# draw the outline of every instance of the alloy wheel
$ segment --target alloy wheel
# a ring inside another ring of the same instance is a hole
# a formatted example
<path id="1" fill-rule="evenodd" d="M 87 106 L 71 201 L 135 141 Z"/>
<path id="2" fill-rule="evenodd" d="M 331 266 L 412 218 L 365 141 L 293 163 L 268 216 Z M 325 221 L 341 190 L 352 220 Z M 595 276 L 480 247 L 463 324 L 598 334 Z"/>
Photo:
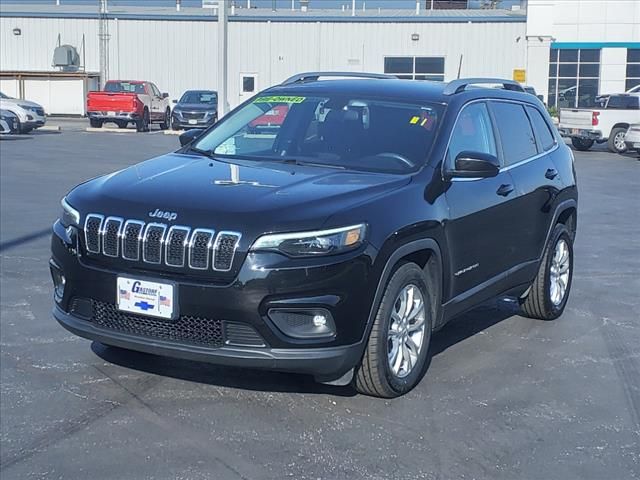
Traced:
<path id="1" fill-rule="evenodd" d="M 404 287 L 396 297 L 390 319 L 388 333 L 388 360 L 390 369 L 396 377 L 403 378 L 410 374 L 417 362 L 423 347 L 425 336 L 425 305 L 423 296 L 419 288 L 412 283 Z"/>
<path id="2" fill-rule="evenodd" d="M 565 296 L 568 286 L 570 271 L 570 256 L 568 244 L 565 239 L 561 238 L 556 244 L 551 264 L 550 273 L 550 298 L 553 304 L 557 306 L 561 304 Z"/>

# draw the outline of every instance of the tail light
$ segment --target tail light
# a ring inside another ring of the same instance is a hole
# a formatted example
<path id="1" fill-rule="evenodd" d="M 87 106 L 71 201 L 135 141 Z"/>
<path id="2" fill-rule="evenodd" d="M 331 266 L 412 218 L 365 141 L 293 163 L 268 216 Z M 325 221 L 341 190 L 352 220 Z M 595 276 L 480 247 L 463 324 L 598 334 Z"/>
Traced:
<path id="1" fill-rule="evenodd" d="M 598 111 L 593 111 L 592 114 L 592 126 L 597 126 L 599 123 L 599 118 L 600 112 Z"/>

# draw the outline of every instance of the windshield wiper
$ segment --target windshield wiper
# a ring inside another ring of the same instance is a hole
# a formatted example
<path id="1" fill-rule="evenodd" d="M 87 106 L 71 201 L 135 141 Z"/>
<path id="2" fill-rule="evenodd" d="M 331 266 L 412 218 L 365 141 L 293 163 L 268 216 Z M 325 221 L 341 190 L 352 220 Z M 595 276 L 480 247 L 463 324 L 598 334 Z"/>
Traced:
<path id="1" fill-rule="evenodd" d="M 321 163 L 302 160 L 294 157 L 282 157 L 276 158 L 268 157 L 267 161 L 273 161 L 287 164 L 291 164 L 301 166 L 308 166 L 326 168 L 344 170 L 347 168 L 339 165 Z"/>

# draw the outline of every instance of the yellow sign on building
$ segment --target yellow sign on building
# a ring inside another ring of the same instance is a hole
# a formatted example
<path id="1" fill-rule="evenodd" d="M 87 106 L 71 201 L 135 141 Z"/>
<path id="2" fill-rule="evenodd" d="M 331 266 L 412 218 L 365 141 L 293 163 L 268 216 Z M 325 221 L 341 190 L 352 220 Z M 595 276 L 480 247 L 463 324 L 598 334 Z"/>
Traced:
<path id="1" fill-rule="evenodd" d="M 526 81 L 526 70 L 524 69 L 514 69 L 513 72 L 513 80 L 521 83 L 525 83 Z"/>

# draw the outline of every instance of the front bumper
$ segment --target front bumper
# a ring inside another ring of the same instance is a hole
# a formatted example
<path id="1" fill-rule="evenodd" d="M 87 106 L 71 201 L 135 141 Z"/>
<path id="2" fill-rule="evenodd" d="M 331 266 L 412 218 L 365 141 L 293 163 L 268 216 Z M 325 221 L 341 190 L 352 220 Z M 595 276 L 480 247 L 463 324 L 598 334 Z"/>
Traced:
<path id="1" fill-rule="evenodd" d="M 322 380 L 332 380 L 343 375 L 359 361 L 363 350 L 361 344 L 322 348 L 286 349 L 251 347 L 236 347 L 226 346 L 214 348 L 142 337 L 97 328 L 91 323 L 66 313 L 57 305 L 53 311 L 54 318 L 65 328 L 78 336 L 110 345 L 147 353 L 228 366 L 262 369 L 314 375 Z"/>
<path id="2" fill-rule="evenodd" d="M 371 273 L 373 252 L 370 246 L 339 259 L 325 259 L 323 263 L 308 264 L 284 265 L 282 256 L 275 254 L 247 255 L 236 277 L 223 279 L 190 277 L 184 272 L 140 271 L 107 264 L 96 264 L 83 254 L 77 238 L 73 239 L 57 221 L 52 238 L 52 261 L 66 278 L 64 293 L 55 306 L 53 316 L 66 328 L 77 335 L 107 344 L 145 352 L 218 364 L 310 374 L 324 380 L 333 380 L 340 377 L 357 364 L 364 349 L 364 335 L 375 288 L 368 282 L 374 282 Z M 129 315 L 116 309 L 118 275 L 175 283 L 178 318 L 172 321 Z M 323 308 L 330 312 L 335 322 L 335 335 L 329 338 L 292 338 L 277 327 L 268 314 L 271 308 Z M 243 342 L 247 333 L 231 334 L 229 325 L 250 327 L 260 341 Z M 76 309 L 77 302 L 84 302 L 89 306 L 86 310 Z M 212 329 L 219 329 L 215 341 L 210 341 Z M 187 329 L 193 337 L 185 336 Z"/>
<path id="3" fill-rule="evenodd" d="M 216 123 L 217 119 L 214 117 L 207 119 L 203 119 L 191 120 L 180 118 L 176 115 L 172 115 L 172 125 L 173 129 L 177 130 L 200 129 L 205 129 L 211 126 Z"/>

